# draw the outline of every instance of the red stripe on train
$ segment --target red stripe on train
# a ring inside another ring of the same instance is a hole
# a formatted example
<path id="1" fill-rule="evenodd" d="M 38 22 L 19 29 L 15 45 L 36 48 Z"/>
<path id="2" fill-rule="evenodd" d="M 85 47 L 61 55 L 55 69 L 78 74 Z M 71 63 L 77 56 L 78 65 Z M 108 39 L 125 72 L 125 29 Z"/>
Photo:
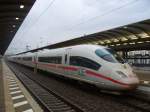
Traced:
<path id="1" fill-rule="evenodd" d="M 66 70 L 77 71 L 79 69 L 75 67 L 62 66 L 58 66 L 58 67 Z"/>
<path id="2" fill-rule="evenodd" d="M 37 63 L 44 66 L 54 67 L 55 69 L 56 67 L 61 68 L 66 70 L 77 71 L 79 69 L 75 67 L 62 66 L 58 66 L 53 64 L 45 64 Z"/>
<path id="3" fill-rule="evenodd" d="M 53 67 L 55 68 L 57 66 L 53 64 L 48 64 L 36 63 L 44 66 Z"/>
<path id="4" fill-rule="evenodd" d="M 109 77 L 107 77 L 98 73 L 92 72 L 94 71 L 86 70 L 86 74 L 89 75 L 95 76 L 101 78 L 105 79 L 118 84 L 125 86 L 130 86 L 128 84 L 124 83 L 121 82 L 113 79 Z M 67 70 L 76 71 L 80 69 L 76 67 L 74 67 L 62 66 L 58 66 L 51 64 L 44 64 L 38 63 L 45 66 L 54 67 L 56 67 L 61 68 Z"/>
<path id="5" fill-rule="evenodd" d="M 130 86 L 128 84 L 124 83 L 121 82 L 113 79 L 109 77 L 107 77 L 103 75 L 90 71 L 91 70 L 86 70 L 87 75 L 90 75 L 102 78 L 110 81 L 124 86 Z"/>

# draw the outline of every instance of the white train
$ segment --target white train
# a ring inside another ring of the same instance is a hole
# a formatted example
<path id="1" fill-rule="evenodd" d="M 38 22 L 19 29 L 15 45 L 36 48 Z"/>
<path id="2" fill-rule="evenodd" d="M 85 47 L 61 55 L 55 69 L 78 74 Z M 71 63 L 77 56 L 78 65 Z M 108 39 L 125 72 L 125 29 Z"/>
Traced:
<path id="1" fill-rule="evenodd" d="M 97 45 L 78 45 L 76 46 L 68 47 L 50 50 L 46 50 L 40 51 L 33 53 L 27 53 L 19 55 L 9 57 L 9 60 L 18 63 L 28 66 L 32 67 L 36 67 L 39 69 L 50 72 L 70 78 L 96 85 L 97 87 L 109 90 L 118 90 L 116 91 L 125 90 L 131 90 L 136 88 L 139 84 L 139 80 L 137 76 L 132 72 L 132 68 L 126 63 L 124 61 L 119 55 L 109 48 Z"/>

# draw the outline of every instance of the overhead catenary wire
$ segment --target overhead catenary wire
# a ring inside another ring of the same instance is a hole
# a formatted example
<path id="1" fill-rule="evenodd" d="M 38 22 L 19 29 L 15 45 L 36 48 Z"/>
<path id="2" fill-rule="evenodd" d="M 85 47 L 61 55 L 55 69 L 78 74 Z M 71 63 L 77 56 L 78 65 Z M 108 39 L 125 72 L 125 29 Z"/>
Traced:
<path id="1" fill-rule="evenodd" d="M 44 14 L 48 11 L 48 10 L 53 4 L 56 0 L 52 0 L 49 4 L 42 12 L 37 18 L 37 19 L 33 24 L 32 26 L 34 26 L 42 16 Z"/>
<path id="2" fill-rule="evenodd" d="M 45 14 L 50 7 L 52 7 L 52 6 L 56 0 L 51 0 L 53 1 L 49 2 L 49 4 L 42 12 L 36 19 L 30 27 L 29 29 L 28 27 L 27 31 L 26 29 L 22 35 L 27 34 L 30 29 L 34 26 L 35 26 L 35 24 L 39 21 L 43 14 Z"/>
<path id="3" fill-rule="evenodd" d="M 71 28 L 69 28 L 69 30 L 73 30 L 74 27 L 84 24 L 90 21 L 94 20 L 98 18 L 103 17 L 109 14 L 119 10 L 120 9 L 121 9 L 130 5 L 132 5 L 138 1 L 140 0 L 134 0 L 132 1 L 127 3 L 120 6 L 116 8 L 114 8 L 100 15 L 98 15 L 94 17 L 88 19 L 82 22 L 78 23 L 74 25 L 73 24 Z"/>
<path id="4" fill-rule="evenodd" d="M 128 5 L 129 4 L 139 1 L 140 0 L 134 0 L 130 2 L 128 2 L 128 3 L 121 6 L 108 11 L 109 12 L 104 13 L 101 15 L 96 16 L 87 20 L 82 22 L 75 25 L 72 26 L 77 26 L 81 24 L 83 24 L 89 21 L 96 19 L 97 17 L 101 17 L 106 15 L 112 12 L 120 9 Z M 42 12 L 37 18 L 37 21 L 36 19 L 32 25 L 31 25 L 30 29 L 39 21 L 43 14 L 45 14 L 47 11 L 53 4 L 56 0 L 52 0 L 49 4 Z M 94 1 L 97 2 L 97 1 L 98 0 Z M 27 33 L 26 31 L 25 34 Z M 29 29 L 28 30 L 29 32 Z"/>
<path id="5" fill-rule="evenodd" d="M 95 17 L 94 17 L 82 22 L 75 25 L 73 25 L 73 27 L 68 30 L 72 30 L 75 26 L 78 26 L 85 23 L 89 21 L 91 21 L 99 17 L 102 17 L 108 14 L 120 9 L 127 6 L 128 5 L 133 4 L 133 3 L 138 1 L 139 0 L 134 0 L 132 1 L 127 3 L 121 6 L 108 11 L 108 12 L 101 14 L 103 15 L 99 15 Z M 22 32 L 22 35 L 27 34 L 34 25 L 35 27 L 35 25 L 40 19 L 43 15 L 44 14 L 46 13 L 49 8 L 53 6 L 53 5 L 56 0 L 52 0 L 49 4 L 42 12 L 33 23 L 34 24 L 30 25 L 30 27 L 26 30 L 25 30 L 23 34 Z M 97 1 L 98 0 L 94 1 L 97 2 Z"/>

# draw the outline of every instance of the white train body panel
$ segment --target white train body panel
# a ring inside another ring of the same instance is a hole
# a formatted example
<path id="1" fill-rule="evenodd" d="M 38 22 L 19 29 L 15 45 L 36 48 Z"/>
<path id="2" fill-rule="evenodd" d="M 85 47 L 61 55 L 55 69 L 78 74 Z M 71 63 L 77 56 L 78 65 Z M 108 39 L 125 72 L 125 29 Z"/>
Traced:
<path id="1" fill-rule="evenodd" d="M 115 90 L 128 90 L 136 88 L 139 83 L 139 81 L 135 74 L 132 72 L 132 68 L 126 63 L 112 62 L 109 61 L 109 58 L 104 59 L 100 57 L 95 53 L 98 48 L 99 51 L 103 51 L 105 52 L 106 47 L 94 45 L 77 45 L 79 46 L 74 46 L 70 47 L 62 48 L 51 50 L 46 50 L 34 53 L 31 53 L 14 56 L 10 57 L 10 60 L 27 66 L 34 67 L 37 65 L 37 68 L 43 70 L 50 72 L 56 73 L 56 74 L 82 81 L 84 81 L 95 85 L 99 87 L 104 89 Z M 80 66 L 76 65 L 76 60 L 83 60 L 81 59 L 85 60 L 90 63 L 93 63 L 93 66 L 85 67 L 86 65 Z M 49 57 L 53 58 L 58 61 L 60 62 L 58 63 L 41 62 L 40 59 L 44 61 L 47 57 Z M 19 57 L 21 58 L 26 57 L 32 57 L 32 60 L 28 61 L 18 60 L 14 60 L 14 58 L 18 58 Z M 61 56 L 61 60 L 59 59 Z M 96 68 L 92 67 L 95 66 Z"/>

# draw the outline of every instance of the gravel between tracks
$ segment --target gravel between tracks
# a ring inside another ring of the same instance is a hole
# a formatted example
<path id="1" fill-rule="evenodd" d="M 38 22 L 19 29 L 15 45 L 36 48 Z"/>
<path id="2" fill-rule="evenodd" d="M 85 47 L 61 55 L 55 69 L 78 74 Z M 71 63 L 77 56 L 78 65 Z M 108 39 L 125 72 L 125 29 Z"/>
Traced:
<path id="1" fill-rule="evenodd" d="M 88 112 L 141 112 L 135 109 L 121 104 L 113 100 L 113 99 L 110 95 L 104 94 L 94 90 L 94 89 L 91 88 L 77 87 L 81 85 L 77 84 L 73 84 L 69 82 L 71 81 L 57 79 L 53 77 L 50 77 L 51 74 L 49 72 L 48 76 L 43 73 L 33 74 L 34 73 L 30 70 L 23 67 L 16 65 L 18 64 L 12 64 L 11 62 L 11 65 L 15 66 L 20 70 L 26 73 L 27 73 L 28 76 L 43 83 L 52 90 L 55 91 L 60 94 L 69 99 L 73 102 L 79 105 L 83 108 Z M 90 89 L 92 90 L 89 90 Z"/>

